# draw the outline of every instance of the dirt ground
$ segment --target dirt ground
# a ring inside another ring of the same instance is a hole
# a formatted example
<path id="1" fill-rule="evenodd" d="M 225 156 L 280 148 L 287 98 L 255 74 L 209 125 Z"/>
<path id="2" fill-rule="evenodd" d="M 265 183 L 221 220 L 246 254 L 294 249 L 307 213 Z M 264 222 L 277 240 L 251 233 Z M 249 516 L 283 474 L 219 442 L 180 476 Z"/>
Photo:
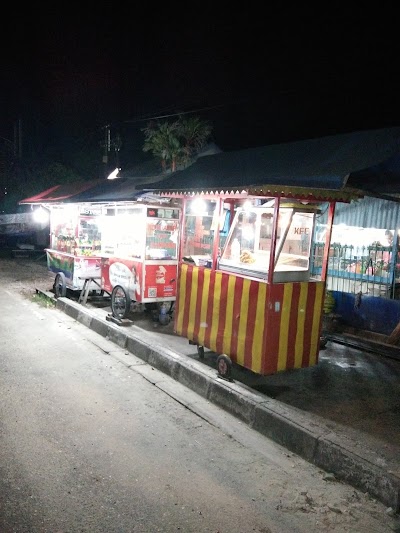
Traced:
<path id="1" fill-rule="evenodd" d="M 347 499 L 342 501 L 338 504 L 334 503 L 327 505 L 323 503 L 317 503 L 317 495 L 313 501 L 307 492 L 301 492 L 300 497 L 295 490 L 292 495 L 293 507 L 287 507 L 287 511 L 293 510 L 299 512 L 316 513 L 316 505 L 320 505 L 320 514 L 326 513 L 326 520 L 332 520 L 335 525 L 335 531 L 345 531 L 357 533 L 380 531 L 387 531 L 400 532 L 400 524 L 397 517 L 391 508 L 385 510 L 379 503 L 359 491 L 349 488 Z M 0 258 L 0 278 L 3 287 L 12 292 L 17 292 L 29 299 L 35 297 L 37 288 L 44 291 L 51 291 L 55 275 L 47 271 L 47 265 L 45 255 L 37 258 Z M 269 390 L 281 390 L 280 400 L 285 401 L 285 396 L 295 396 L 296 392 L 295 387 L 288 382 L 283 382 L 284 376 L 269 376 Z M 328 485 L 323 494 L 318 495 L 319 500 L 336 502 L 335 485 Z M 305 390 L 305 400 L 314 405 L 310 390 L 305 387 L 304 380 L 301 384 Z M 381 520 L 381 529 L 373 527 Z M 157 324 L 149 321 L 150 327 L 154 328 Z M 322 371 L 326 373 L 326 366 L 322 366 Z M 368 521 L 372 522 L 370 528 L 366 525 Z M 326 480 L 333 479 L 329 473 Z M 261 391 L 261 384 L 256 388 Z M 330 381 L 331 388 L 334 382 Z M 340 405 L 336 408 L 340 409 Z"/>
<path id="2" fill-rule="evenodd" d="M 54 275 L 47 270 L 46 256 L 44 255 L 34 258 L 0 258 L 0 279 L 3 287 L 16 291 L 28 298 L 34 297 L 37 288 L 42 290 L 51 291 L 54 280 Z"/>

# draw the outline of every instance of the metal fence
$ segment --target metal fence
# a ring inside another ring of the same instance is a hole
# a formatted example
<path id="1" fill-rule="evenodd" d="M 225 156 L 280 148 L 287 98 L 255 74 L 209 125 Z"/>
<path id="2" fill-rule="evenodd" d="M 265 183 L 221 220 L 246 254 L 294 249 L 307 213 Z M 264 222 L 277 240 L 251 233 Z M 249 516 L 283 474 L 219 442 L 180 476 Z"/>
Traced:
<path id="1" fill-rule="evenodd" d="M 356 247 L 352 245 L 345 245 L 333 244 L 330 249 L 328 262 L 327 285 L 328 290 L 357 294 L 361 293 L 392 299 L 400 299 L 400 266 L 397 262 L 397 254 L 393 254 L 393 248 L 376 245 L 365 247 Z M 319 277 L 321 273 L 324 243 L 315 243 L 312 250 L 311 273 L 313 277 Z"/>

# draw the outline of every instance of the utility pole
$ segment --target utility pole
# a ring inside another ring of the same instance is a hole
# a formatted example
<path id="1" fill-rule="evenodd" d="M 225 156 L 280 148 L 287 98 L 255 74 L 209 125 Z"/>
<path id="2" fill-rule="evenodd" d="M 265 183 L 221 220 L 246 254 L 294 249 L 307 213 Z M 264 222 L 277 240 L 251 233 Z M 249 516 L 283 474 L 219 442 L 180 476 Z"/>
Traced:
<path id="1" fill-rule="evenodd" d="M 110 125 L 108 124 L 104 126 L 104 140 L 100 143 L 104 150 L 103 155 L 102 161 L 104 165 L 104 176 L 106 177 L 108 174 L 108 155 L 110 151 L 111 144 L 111 140 Z"/>
<path id="2" fill-rule="evenodd" d="M 122 141 L 121 137 L 119 133 L 115 134 L 112 141 L 111 136 L 111 127 L 108 123 L 108 125 L 104 126 L 104 140 L 100 143 L 103 149 L 103 157 L 102 161 L 104 165 L 105 176 L 108 175 L 110 159 L 109 161 L 109 154 L 113 148 L 115 154 L 115 159 L 116 167 L 119 168 L 119 152 L 122 145 Z"/>
<path id="3" fill-rule="evenodd" d="M 21 159 L 22 157 L 22 122 L 20 118 L 15 122 L 14 123 L 14 135 L 13 154 L 15 158 Z"/>
<path id="4" fill-rule="evenodd" d="M 110 129 L 110 125 L 106 125 L 105 127 L 104 125 L 105 135 L 104 142 L 102 143 L 103 145 L 104 150 L 103 159 L 103 163 L 106 164 L 108 163 L 108 153 L 110 152 L 111 138 Z"/>

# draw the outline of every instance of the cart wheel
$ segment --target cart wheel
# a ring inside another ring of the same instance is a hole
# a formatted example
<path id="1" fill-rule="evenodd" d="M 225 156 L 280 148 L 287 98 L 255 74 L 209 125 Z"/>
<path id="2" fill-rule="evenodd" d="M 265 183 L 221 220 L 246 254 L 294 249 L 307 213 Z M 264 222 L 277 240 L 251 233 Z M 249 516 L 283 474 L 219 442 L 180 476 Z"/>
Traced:
<path id="1" fill-rule="evenodd" d="M 130 303 L 131 305 L 130 297 L 128 293 L 124 287 L 120 285 L 116 285 L 113 289 L 111 295 L 111 306 L 112 314 L 115 318 L 122 319 L 126 317 L 130 309 Z"/>
<path id="2" fill-rule="evenodd" d="M 200 345 L 197 345 L 197 352 L 200 359 L 204 359 L 204 347 Z"/>
<path id="3" fill-rule="evenodd" d="M 66 296 L 66 281 L 65 274 L 62 272 L 58 272 L 55 278 L 54 287 L 55 298 L 56 297 L 57 298 Z"/>
<path id="4" fill-rule="evenodd" d="M 226 355 L 222 354 L 217 357 L 217 365 L 218 375 L 223 378 L 226 379 L 231 379 L 232 367 L 232 362 L 230 358 Z"/>

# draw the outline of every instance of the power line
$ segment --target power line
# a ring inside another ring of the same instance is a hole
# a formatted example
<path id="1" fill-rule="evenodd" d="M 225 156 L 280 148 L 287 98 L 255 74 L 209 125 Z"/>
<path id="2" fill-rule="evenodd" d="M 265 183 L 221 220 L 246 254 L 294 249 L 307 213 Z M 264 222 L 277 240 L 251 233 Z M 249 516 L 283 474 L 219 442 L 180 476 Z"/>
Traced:
<path id="1" fill-rule="evenodd" d="M 150 116 L 143 118 L 122 121 L 125 123 L 134 123 L 141 122 L 149 120 L 157 120 L 169 118 L 177 116 L 185 115 L 189 114 L 202 112 L 220 108 L 224 107 L 229 104 L 221 104 L 212 106 L 195 109 L 189 111 L 179 112 L 163 115 Z"/>

